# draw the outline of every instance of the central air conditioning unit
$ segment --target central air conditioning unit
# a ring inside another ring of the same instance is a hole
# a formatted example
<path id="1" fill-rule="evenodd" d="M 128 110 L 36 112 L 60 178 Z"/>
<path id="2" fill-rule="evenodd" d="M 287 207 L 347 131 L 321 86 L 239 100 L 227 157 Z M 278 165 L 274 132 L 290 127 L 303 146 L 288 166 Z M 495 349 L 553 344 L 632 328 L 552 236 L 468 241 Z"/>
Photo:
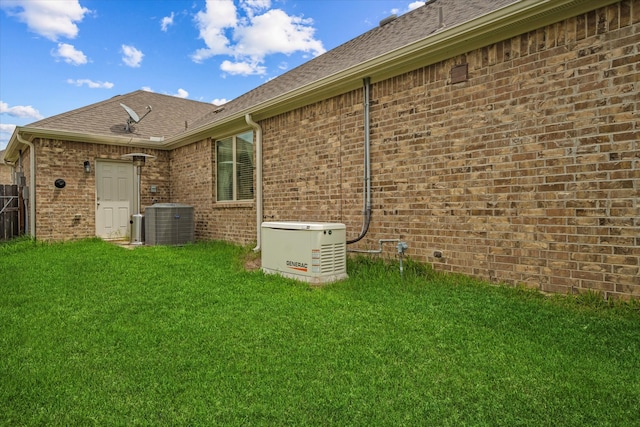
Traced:
<path id="1" fill-rule="evenodd" d="M 346 265 L 346 228 L 344 224 L 336 223 L 269 222 L 263 222 L 261 226 L 262 240 L 262 252 L 261 256 L 262 270 L 269 274 L 277 274 L 313 284 L 323 284 L 347 278 Z"/>
<path id="2" fill-rule="evenodd" d="M 194 241 L 194 216 L 193 207 L 184 204 L 172 203 L 157 203 L 153 205 L 145 208 L 144 220 L 145 226 L 145 244 L 150 245 L 181 245 Z"/>

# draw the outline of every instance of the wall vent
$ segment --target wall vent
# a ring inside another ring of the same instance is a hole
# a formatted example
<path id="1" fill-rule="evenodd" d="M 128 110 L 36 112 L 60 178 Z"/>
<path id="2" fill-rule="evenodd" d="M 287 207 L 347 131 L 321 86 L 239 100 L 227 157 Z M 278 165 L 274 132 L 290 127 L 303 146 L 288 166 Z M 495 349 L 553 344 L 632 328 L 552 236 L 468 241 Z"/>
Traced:
<path id="1" fill-rule="evenodd" d="M 452 68 L 450 73 L 451 79 L 451 84 L 454 84 L 464 82 L 468 80 L 468 63 L 463 63 Z"/>

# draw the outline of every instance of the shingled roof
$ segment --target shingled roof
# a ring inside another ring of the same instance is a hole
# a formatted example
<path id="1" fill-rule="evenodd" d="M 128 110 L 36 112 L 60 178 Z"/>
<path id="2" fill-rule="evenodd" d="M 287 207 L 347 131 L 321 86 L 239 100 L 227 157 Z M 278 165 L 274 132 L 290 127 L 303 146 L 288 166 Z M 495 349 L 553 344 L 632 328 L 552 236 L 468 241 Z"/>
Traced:
<path id="1" fill-rule="evenodd" d="M 426 38 L 443 29 L 453 27 L 517 2 L 520 0 L 432 0 L 426 4 L 392 20 L 385 25 L 381 25 L 319 56 L 225 104 L 224 109 L 219 112 L 211 113 L 194 122 L 193 126 L 197 127 L 215 123 L 239 111 L 243 111 L 268 100 L 372 59 L 415 42 Z"/>
<path id="2" fill-rule="evenodd" d="M 28 128 L 35 128 L 78 133 L 84 133 L 88 135 L 133 137 L 141 139 L 160 141 L 184 131 L 188 126 L 190 121 L 216 109 L 216 105 L 139 90 L 123 95 L 119 95 L 103 101 L 57 115 L 29 124 Z M 147 106 L 152 106 L 152 111 L 139 122 L 130 125 L 130 132 L 126 130 L 126 123 L 129 116 L 120 104 L 124 104 L 132 109 L 141 117 L 147 112 Z"/>
<path id="3" fill-rule="evenodd" d="M 122 137 L 132 136 L 140 145 L 170 148 L 196 141 L 218 128 L 236 129 L 246 124 L 244 115 L 250 114 L 258 120 L 356 88 L 362 84 L 362 78 L 367 77 L 382 79 L 460 54 L 504 37 L 534 28 L 540 24 L 529 17 L 554 16 L 559 20 L 563 14 L 572 13 L 569 4 L 587 8 L 589 3 L 584 0 L 431 0 L 422 6 L 387 22 L 263 84 L 220 107 L 210 104 L 142 91 L 133 92 L 36 122 L 19 129 L 23 133 L 41 134 L 47 130 L 93 135 L 111 143 L 121 143 Z M 125 103 L 141 116 L 150 104 L 154 111 L 138 124 L 133 125 L 133 133 L 125 133 L 126 114 L 119 103 Z M 8 148 L 15 147 L 13 135 Z"/>

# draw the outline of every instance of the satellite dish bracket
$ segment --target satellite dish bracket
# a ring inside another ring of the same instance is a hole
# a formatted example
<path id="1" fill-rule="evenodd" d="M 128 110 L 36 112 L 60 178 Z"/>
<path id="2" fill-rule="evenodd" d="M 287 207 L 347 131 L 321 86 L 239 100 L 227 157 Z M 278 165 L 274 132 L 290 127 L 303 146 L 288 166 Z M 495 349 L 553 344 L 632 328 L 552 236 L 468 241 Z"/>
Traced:
<path id="1" fill-rule="evenodd" d="M 131 124 L 138 123 L 152 111 L 152 107 L 148 104 L 146 113 L 140 118 L 134 110 L 122 103 L 119 105 L 128 113 L 129 117 L 126 122 L 125 129 L 127 132 L 131 132 Z"/>

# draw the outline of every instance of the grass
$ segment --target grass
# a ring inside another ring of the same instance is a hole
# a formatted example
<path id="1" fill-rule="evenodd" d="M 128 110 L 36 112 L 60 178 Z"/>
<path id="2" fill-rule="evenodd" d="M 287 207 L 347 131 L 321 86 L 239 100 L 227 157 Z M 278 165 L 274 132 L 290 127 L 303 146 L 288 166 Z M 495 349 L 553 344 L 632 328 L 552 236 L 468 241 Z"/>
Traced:
<path id="1" fill-rule="evenodd" d="M 637 304 L 604 305 L 575 298 L 549 298 L 527 290 L 491 286 L 462 276 L 438 274 L 411 262 L 401 279 L 396 265 L 360 258 L 349 261 L 349 279 L 317 289 L 289 280 L 241 268 L 246 249 L 218 242 L 172 247 L 144 247 L 128 250 L 96 240 L 51 244 L 23 240 L 0 246 L 0 425 L 310 425 L 394 426 L 401 425 L 637 426 L 640 419 L 640 317 Z"/>

